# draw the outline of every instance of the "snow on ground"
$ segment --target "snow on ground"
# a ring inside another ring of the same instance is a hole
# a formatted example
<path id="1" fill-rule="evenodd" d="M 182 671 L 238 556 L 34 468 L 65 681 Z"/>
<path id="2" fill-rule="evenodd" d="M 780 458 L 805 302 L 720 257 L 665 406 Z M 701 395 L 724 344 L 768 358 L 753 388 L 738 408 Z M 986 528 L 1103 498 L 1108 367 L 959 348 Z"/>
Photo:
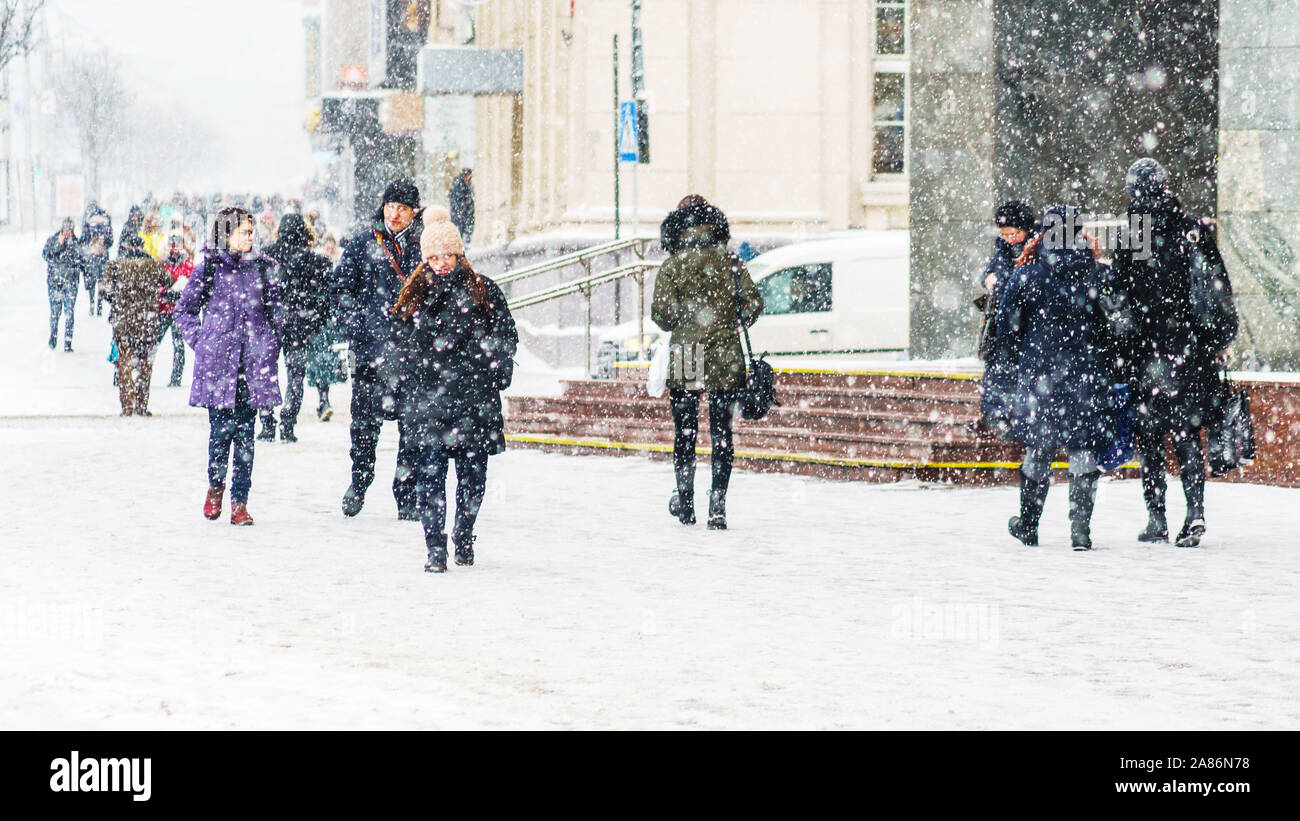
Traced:
<path id="1" fill-rule="evenodd" d="M 0 339 L 10 358 L 0 386 L 0 495 L 7 503 L 0 601 L 0 729 L 317 728 L 987 728 L 1300 729 L 1294 684 L 1300 660 L 1294 518 L 1300 492 L 1270 487 L 1212 484 L 1208 490 L 1209 532 L 1202 550 L 1140 545 L 1132 537 L 1145 521 L 1137 482 L 1102 483 L 1091 554 L 1069 551 L 1063 486 L 1049 495 L 1041 548 L 1024 548 L 1004 534 L 1016 490 L 838 483 L 799 477 L 738 473 L 733 478 L 728 532 L 682 527 L 666 514 L 670 467 L 638 458 L 570 457 L 515 450 L 492 459 L 475 566 L 425 575 L 419 524 L 398 522 L 388 484 L 395 457 L 395 426 L 385 427 L 379 477 L 359 518 L 344 519 L 338 502 L 348 480 L 346 415 L 326 424 L 305 415 L 296 445 L 258 443 L 249 529 L 202 519 L 207 420 L 157 373 L 153 418 L 119 418 L 108 366 L 106 324 L 79 311 L 76 354 L 47 351 L 43 270 L 30 236 L 0 241 Z M 1170 517 L 1183 515 L 1175 482 Z"/>

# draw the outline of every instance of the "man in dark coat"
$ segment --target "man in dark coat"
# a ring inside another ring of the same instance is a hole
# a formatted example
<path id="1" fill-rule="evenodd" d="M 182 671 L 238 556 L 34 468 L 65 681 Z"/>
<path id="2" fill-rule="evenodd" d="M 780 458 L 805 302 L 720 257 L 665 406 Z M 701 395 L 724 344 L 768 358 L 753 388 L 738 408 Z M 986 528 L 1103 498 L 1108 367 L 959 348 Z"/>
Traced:
<path id="1" fill-rule="evenodd" d="M 1091 549 L 1090 524 L 1099 472 L 1095 454 L 1107 443 L 1109 402 L 1113 377 L 1112 343 L 1100 296 L 1108 271 L 1096 262 L 1081 233 L 1082 221 L 1076 208 L 1055 205 L 1044 217 L 1044 231 L 1035 262 L 1017 268 L 1009 275 L 998 307 L 996 336 L 997 356 L 1014 364 L 1015 382 L 1010 404 L 1011 437 L 1027 446 L 1021 470 L 1020 516 L 1010 519 L 1009 532 L 1026 544 L 1037 544 L 1038 524 L 1051 480 L 1051 459 L 1058 450 L 1066 450 L 1070 462 L 1069 513 L 1072 543 L 1077 551 Z"/>
<path id="2" fill-rule="evenodd" d="M 47 263 L 47 285 L 50 308 L 50 334 L 48 344 L 52 350 L 56 348 L 58 325 L 60 313 L 65 313 L 65 352 L 72 353 L 72 339 L 74 324 L 74 310 L 81 273 L 84 265 L 84 257 L 74 232 L 74 224 L 72 218 L 65 218 L 59 231 L 49 238 L 43 247 L 43 257 Z"/>
<path id="3" fill-rule="evenodd" d="M 109 252 L 113 244 L 113 233 L 111 216 L 93 200 L 88 205 L 84 216 L 81 242 L 85 258 L 85 287 L 88 293 L 90 315 L 101 315 L 103 298 L 102 292 L 97 295 L 97 287 L 108 263 Z"/>
<path id="4" fill-rule="evenodd" d="M 330 274 L 333 266 L 327 258 L 311 251 L 312 240 L 303 217 L 296 213 L 288 213 L 280 221 L 277 239 L 264 252 L 278 263 L 280 284 L 285 313 L 285 324 L 281 344 L 287 375 L 286 402 L 280 418 L 280 435 L 283 442 L 297 442 L 294 430 L 303 399 L 308 357 L 308 346 L 313 336 L 324 327 L 330 312 Z M 273 440 L 275 424 L 274 411 L 269 409 L 262 413 L 264 428 L 261 438 Z"/>
<path id="5" fill-rule="evenodd" d="M 472 185 L 472 169 L 464 168 L 461 173 L 451 184 L 449 191 L 449 208 L 451 216 L 451 222 L 457 227 L 465 244 L 469 245 L 475 225 L 475 208 L 474 193 Z"/>
<path id="6" fill-rule="evenodd" d="M 975 303 L 985 314 L 978 345 L 978 355 L 985 363 L 984 377 L 981 383 L 981 427 L 1003 437 L 1008 431 L 1010 409 L 1009 404 L 1016 385 L 1015 362 L 997 354 L 1009 353 L 1009 348 L 996 346 L 996 321 L 998 304 L 1015 265 L 1026 245 L 1036 234 L 1036 217 L 1027 204 L 1019 201 L 1010 201 L 997 208 L 994 221 L 1000 235 L 994 239 L 995 249 L 983 272 L 982 284 L 986 291 Z"/>
<path id="7" fill-rule="evenodd" d="M 370 230 L 358 234 L 347 245 L 332 277 L 331 294 L 335 315 L 345 335 L 354 358 L 351 435 L 352 482 L 343 498 L 343 513 L 353 517 L 363 508 L 365 492 L 373 480 L 377 443 L 384 418 L 399 420 L 398 460 L 393 489 L 401 520 L 418 519 L 416 507 L 415 453 L 395 404 L 400 372 L 395 349 L 404 327 L 390 314 L 405 281 L 420 262 L 421 209 L 418 189 L 413 181 L 404 178 L 388 184 Z"/>
<path id="8" fill-rule="evenodd" d="M 1169 539 L 1165 508 L 1164 437 L 1173 437 L 1187 508 L 1186 519 L 1176 541 L 1179 546 L 1196 547 L 1205 530 L 1204 509 L 1205 462 L 1199 429 L 1221 396 L 1217 375 L 1219 354 L 1232 341 L 1237 329 L 1212 330 L 1199 323 L 1191 298 L 1191 267 L 1195 256 L 1215 270 L 1230 301 L 1231 288 L 1220 254 L 1206 227 L 1186 213 L 1168 189 L 1168 173 L 1155 159 L 1145 158 L 1136 161 L 1127 174 L 1129 228 L 1149 225 L 1149 237 L 1135 236 L 1129 229 L 1114 257 L 1115 283 L 1108 294 L 1120 319 L 1121 349 L 1137 412 L 1137 449 L 1142 470 L 1143 492 L 1149 515 L 1148 526 L 1137 537 L 1144 542 L 1163 542 Z"/>

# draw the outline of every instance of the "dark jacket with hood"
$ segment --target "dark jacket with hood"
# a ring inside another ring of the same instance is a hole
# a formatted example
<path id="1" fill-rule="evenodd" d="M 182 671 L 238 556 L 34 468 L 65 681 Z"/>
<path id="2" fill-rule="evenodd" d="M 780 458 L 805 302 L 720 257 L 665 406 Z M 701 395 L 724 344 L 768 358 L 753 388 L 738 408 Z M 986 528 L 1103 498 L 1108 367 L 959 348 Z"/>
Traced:
<path id="1" fill-rule="evenodd" d="M 47 264 L 47 285 L 51 287 L 57 286 L 61 287 L 66 286 L 76 287 L 85 264 L 83 253 L 75 234 L 66 242 L 60 242 L 62 228 L 46 241 L 42 254 Z"/>
<path id="2" fill-rule="evenodd" d="M 423 225 L 419 211 L 412 223 L 396 238 L 389 233 L 383 220 L 382 209 L 376 213 L 369 231 L 359 232 L 345 247 L 339 263 L 333 272 L 330 290 L 335 316 L 358 361 L 372 362 L 381 357 L 394 332 L 391 310 L 406 280 L 421 261 L 420 241 Z"/>
<path id="3" fill-rule="evenodd" d="M 762 313 L 764 301 L 743 263 L 725 248 L 730 236 L 726 215 L 710 204 L 675 211 L 667 218 L 674 220 L 668 242 L 677 250 L 661 265 L 655 281 L 651 318 L 661 329 L 671 332 L 669 388 L 728 391 L 744 388 L 746 368 L 740 337 L 739 321 L 750 327 Z"/>
<path id="4" fill-rule="evenodd" d="M 278 263 L 278 274 L 285 318 L 282 345 L 287 350 L 294 350 L 304 347 L 325 324 L 329 317 L 330 307 L 330 273 L 333 266 L 328 259 L 310 250 L 311 238 L 302 215 L 291 213 L 282 217 L 277 239 L 263 252 Z"/>

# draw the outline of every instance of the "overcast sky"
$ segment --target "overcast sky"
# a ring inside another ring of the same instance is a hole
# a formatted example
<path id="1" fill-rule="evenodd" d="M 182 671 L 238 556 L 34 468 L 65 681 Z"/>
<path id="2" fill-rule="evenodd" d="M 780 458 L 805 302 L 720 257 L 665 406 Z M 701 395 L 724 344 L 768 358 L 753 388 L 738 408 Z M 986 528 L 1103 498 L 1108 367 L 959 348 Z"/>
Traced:
<path id="1" fill-rule="evenodd" d="M 217 134 L 249 149 L 234 152 L 237 162 L 224 157 L 198 176 L 211 176 L 214 170 L 225 190 L 283 191 L 289 184 L 311 176 L 311 151 L 304 129 L 303 0 L 48 0 L 51 39 L 68 47 L 104 48 L 121 57 L 124 75 L 140 100 L 158 100 L 161 113 L 179 104 L 188 116 L 205 118 Z M 196 157 L 196 164 L 213 165 L 213 159 Z"/>

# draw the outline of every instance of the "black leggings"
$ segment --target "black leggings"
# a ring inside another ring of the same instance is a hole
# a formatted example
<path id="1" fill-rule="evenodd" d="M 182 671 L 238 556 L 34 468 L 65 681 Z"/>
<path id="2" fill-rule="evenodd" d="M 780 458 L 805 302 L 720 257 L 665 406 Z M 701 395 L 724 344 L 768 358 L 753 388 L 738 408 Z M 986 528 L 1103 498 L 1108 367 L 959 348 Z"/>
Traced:
<path id="1" fill-rule="evenodd" d="M 698 440 L 700 391 L 670 390 L 670 404 L 675 430 L 673 459 L 678 491 L 685 497 L 693 499 L 697 438 Z M 734 391 L 709 391 L 709 416 L 712 451 L 712 492 L 725 496 L 728 487 L 734 455 L 732 427 L 734 409 L 740 394 Z"/>
<path id="2" fill-rule="evenodd" d="M 1138 424 L 1136 443 L 1141 470 L 1144 500 L 1150 512 L 1164 514 L 1166 486 L 1164 439 L 1167 433 L 1172 435 L 1189 517 L 1202 517 L 1204 512 L 1205 460 L 1200 438 L 1200 428 L 1174 430 Z"/>

